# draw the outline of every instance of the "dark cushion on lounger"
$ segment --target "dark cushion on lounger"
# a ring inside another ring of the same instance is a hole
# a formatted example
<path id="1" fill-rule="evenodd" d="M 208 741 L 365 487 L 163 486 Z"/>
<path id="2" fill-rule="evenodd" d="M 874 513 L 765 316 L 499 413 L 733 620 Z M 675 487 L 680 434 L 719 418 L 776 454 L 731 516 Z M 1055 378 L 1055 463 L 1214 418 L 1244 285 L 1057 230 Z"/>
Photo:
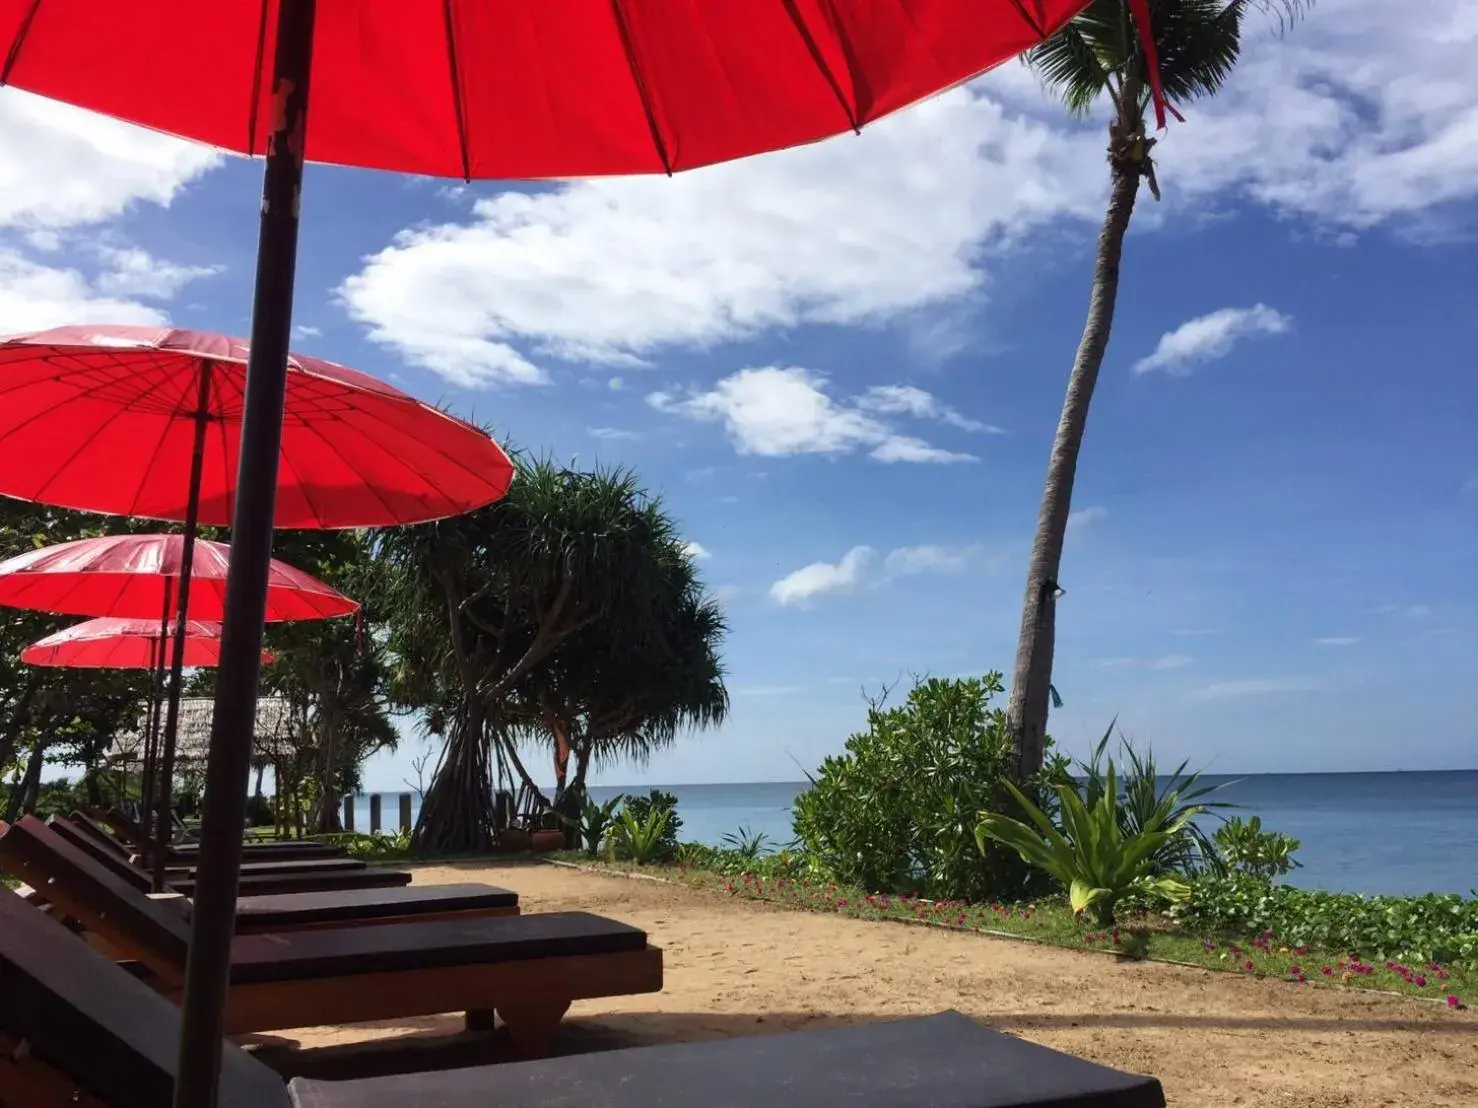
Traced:
<path id="1" fill-rule="evenodd" d="M 530 915 L 425 921 L 382 926 L 237 936 L 232 947 L 232 984 L 279 982 L 369 973 L 398 972 L 579 955 L 594 955 L 645 950 L 647 934 L 629 925 L 580 911 Z"/>
<path id="2" fill-rule="evenodd" d="M 397 888 L 243 897 L 237 903 L 238 929 L 255 931 L 271 930 L 275 926 L 301 926 L 356 922 L 388 916 L 410 917 L 442 913 L 514 908 L 518 907 L 518 894 L 508 890 L 480 884 L 456 884 L 452 885 L 421 885 Z"/>
<path id="3" fill-rule="evenodd" d="M 29 1043 L 34 1055 L 111 1108 L 163 1108 L 171 1103 L 181 1019 L 177 1008 L 14 894 L 0 890 L 0 1031 Z M 220 1108 L 287 1108 L 289 1101 L 278 1075 L 230 1044 L 224 1045 Z"/>
<path id="4" fill-rule="evenodd" d="M 1164 1108 L 1164 1094 L 1157 1079 L 1123 1073 L 983 1027 L 953 1011 L 925 1018 L 690 1044 L 676 1044 L 436 1073 L 345 1082 L 293 1081 L 290 1088 L 295 1108 L 493 1108 L 680 1108 L 1015 1108 Z"/>

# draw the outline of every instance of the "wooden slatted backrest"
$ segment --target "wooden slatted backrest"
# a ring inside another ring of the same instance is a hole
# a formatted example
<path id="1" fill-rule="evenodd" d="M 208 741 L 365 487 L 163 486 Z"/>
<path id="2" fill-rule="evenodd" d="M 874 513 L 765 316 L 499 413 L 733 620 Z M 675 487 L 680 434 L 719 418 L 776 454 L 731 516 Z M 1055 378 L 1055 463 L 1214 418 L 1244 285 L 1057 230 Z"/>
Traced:
<path id="1" fill-rule="evenodd" d="M 189 924 L 166 905 L 129 885 L 90 855 L 64 839 L 34 816 L 27 816 L 11 827 L 0 823 L 0 868 L 40 890 L 46 898 L 127 956 L 132 957 L 169 984 L 182 984 L 189 941 Z"/>
<path id="2" fill-rule="evenodd" d="M 121 856 L 127 857 L 134 853 L 131 847 L 111 832 L 108 827 L 94 817 L 79 810 L 73 810 L 68 817 L 71 822 L 101 845 Z"/>
<path id="3" fill-rule="evenodd" d="M 53 814 L 46 821 L 47 826 L 61 838 L 85 853 L 138 891 L 146 893 L 152 891 L 152 883 L 148 875 L 122 855 L 98 843 L 71 821 Z"/>
<path id="4" fill-rule="evenodd" d="M 14 895 L 0 889 L 0 1044 L 8 1048 L 0 1063 L 0 1103 L 26 1105 L 106 1105 L 110 1108 L 158 1108 L 171 1102 L 180 1028 L 178 1007 Z M 290 1103 L 279 1076 L 229 1042 L 223 1046 L 219 1108 L 285 1108 Z"/>

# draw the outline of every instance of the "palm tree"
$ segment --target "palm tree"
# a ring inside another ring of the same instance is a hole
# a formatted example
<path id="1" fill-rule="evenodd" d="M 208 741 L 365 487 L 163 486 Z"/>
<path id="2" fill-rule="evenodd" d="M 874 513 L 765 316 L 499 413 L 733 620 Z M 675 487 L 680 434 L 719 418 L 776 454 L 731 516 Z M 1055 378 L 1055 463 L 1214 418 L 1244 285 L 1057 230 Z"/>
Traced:
<path id="1" fill-rule="evenodd" d="M 728 711 L 728 698 L 718 651 L 726 628 L 721 608 L 704 594 L 693 558 L 675 538 L 656 545 L 649 568 L 655 579 L 643 605 L 615 604 L 605 616 L 559 646 L 518 688 L 516 708 L 510 713 L 513 735 L 548 742 L 553 749 L 556 787 L 554 807 L 571 814 L 579 807 L 589 768 L 626 762 L 642 764 L 685 731 L 719 725 Z"/>
<path id="2" fill-rule="evenodd" d="M 1084 12 L 1024 58 L 1074 114 L 1087 114 L 1105 97 L 1109 103 L 1110 198 L 1099 238 L 1087 319 L 1075 358 L 1053 444 L 1031 555 L 1007 715 L 1018 743 L 1020 776 L 1036 773 L 1042 765 L 1052 677 L 1058 575 L 1077 465 L 1094 389 L 1109 340 L 1117 296 L 1123 244 L 1142 180 L 1156 199 L 1160 198 L 1152 152 L 1156 140 L 1146 134 L 1145 113 L 1151 98 L 1150 73 L 1128 0 L 1094 0 Z M 1281 29 L 1291 23 L 1312 0 L 1147 0 L 1163 91 L 1173 103 L 1211 96 L 1222 87 L 1239 58 L 1244 20 L 1254 10 L 1276 15 Z"/>
<path id="3" fill-rule="evenodd" d="M 508 737 L 526 717 L 528 681 L 567 641 L 615 613 L 626 613 L 625 625 L 663 613 L 665 577 L 657 564 L 678 542 L 672 522 L 626 471 L 574 472 L 548 460 L 522 463 L 507 497 L 483 509 L 439 523 L 387 532 L 379 546 L 389 570 L 390 648 L 398 663 L 393 695 L 402 707 L 423 712 L 429 730 L 445 737 L 441 759 L 423 803 L 415 837 L 422 850 L 469 852 L 488 848 L 493 834 L 492 764 L 503 756 L 520 766 Z"/>

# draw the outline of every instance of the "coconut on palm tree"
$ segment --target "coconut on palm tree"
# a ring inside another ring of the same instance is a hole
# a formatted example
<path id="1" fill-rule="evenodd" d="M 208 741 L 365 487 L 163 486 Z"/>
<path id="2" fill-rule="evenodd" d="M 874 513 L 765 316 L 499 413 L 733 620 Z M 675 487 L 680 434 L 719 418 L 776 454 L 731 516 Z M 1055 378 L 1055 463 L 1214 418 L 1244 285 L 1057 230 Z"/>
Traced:
<path id="1" fill-rule="evenodd" d="M 1026 777 L 1041 768 L 1051 688 L 1058 575 L 1079 455 L 1094 390 L 1109 341 L 1116 303 L 1123 244 L 1142 182 L 1157 200 L 1160 194 L 1152 153 L 1156 140 L 1147 134 L 1145 117 L 1151 98 L 1151 71 L 1131 10 L 1138 0 L 1094 0 L 1083 13 L 1024 58 L 1074 114 L 1088 114 L 1106 100 L 1109 114 L 1107 156 L 1110 173 L 1109 202 L 1099 237 L 1087 319 L 1074 361 L 1054 440 L 1030 560 L 1007 714 L 1017 738 L 1021 774 Z M 1281 29 L 1298 16 L 1311 0 L 1146 0 L 1164 93 L 1173 104 L 1211 96 L 1224 85 L 1240 55 L 1244 22 L 1251 13 L 1276 15 Z"/>

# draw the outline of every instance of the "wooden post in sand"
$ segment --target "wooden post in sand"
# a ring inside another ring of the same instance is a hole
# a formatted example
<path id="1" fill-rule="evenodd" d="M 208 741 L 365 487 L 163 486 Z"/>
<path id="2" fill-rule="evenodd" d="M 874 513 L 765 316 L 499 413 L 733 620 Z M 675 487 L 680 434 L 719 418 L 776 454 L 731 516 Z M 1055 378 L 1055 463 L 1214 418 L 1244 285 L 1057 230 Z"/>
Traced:
<path id="1" fill-rule="evenodd" d="M 404 792 L 399 795 L 399 824 L 400 830 L 406 833 L 410 833 L 412 829 L 411 814 L 412 795 L 408 792 Z"/>
<path id="2" fill-rule="evenodd" d="M 381 829 L 382 801 L 381 794 L 370 794 L 369 806 L 370 834 L 378 834 Z"/>
<path id="3" fill-rule="evenodd" d="M 343 797 L 343 830 L 351 834 L 355 829 L 355 798 L 353 794 L 348 794 Z"/>

